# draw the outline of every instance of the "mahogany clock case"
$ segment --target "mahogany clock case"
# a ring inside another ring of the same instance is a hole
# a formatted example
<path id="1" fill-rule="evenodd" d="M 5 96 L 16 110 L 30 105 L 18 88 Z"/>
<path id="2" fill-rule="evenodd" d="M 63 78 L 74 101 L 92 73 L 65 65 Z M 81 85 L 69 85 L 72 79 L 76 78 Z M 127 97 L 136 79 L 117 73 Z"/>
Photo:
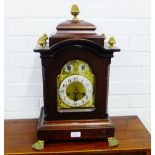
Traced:
<path id="1" fill-rule="evenodd" d="M 112 56 L 114 52 L 121 51 L 117 48 L 109 48 L 104 41 L 104 39 L 93 31 L 97 28 L 90 23 L 78 20 L 80 21 L 73 22 L 75 21 L 69 21 L 62 23 L 57 26 L 57 33 L 54 35 L 49 37 L 49 43 L 43 48 L 38 47 L 33 51 L 41 53 L 40 54 L 42 66 L 43 85 L 44 107 L 42 108 L 38 124 L 38 139 L 49 140 L 59 140 L 88 139 L 105 138 L 114 136 L 114 127 L 109 119 L 107 111 L 108 97 L 109 74 L 109 70 Z M 81 60 L 87 63 L 92 69 L 93 73 L 95 76 L 95 110 L 90 112 L 58 112 L 57 107 L 57 75 L 59 75 L 63 66 L 71 60 Z M 81 136 L 77 137 L 71 137 L 71 132 L 79 132 Z"/>

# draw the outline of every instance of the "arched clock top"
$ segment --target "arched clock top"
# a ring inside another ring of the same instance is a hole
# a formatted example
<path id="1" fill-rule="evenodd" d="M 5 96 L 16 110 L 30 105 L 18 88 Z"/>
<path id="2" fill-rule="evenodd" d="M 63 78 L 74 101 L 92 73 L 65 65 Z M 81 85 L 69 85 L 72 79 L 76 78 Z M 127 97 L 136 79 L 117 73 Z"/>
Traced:
<path id="1" fill-rule="evenodd" d="M 119 52 L 120 50 L 119 48 L 115 47 L 111 48 L 106 44 L 105 43 L 104 47 L 97 43 L 96 43 L 93 41 L 86 39 L 68 39 L 66 40 L 65 40 L 53 45 L 54 46 L 49 47 L 48 44 L 43 48 L 40 48 L 38 45 L 34 50 L 34 52 L 39 52 L 41 54 L 41 58 L 44 58 L 53 57 L 58 54 L 58 53 L 62 51 L 61 49 L 65 49 L 67 47 L 69 48 L 74 47 L 81 49 L 84 48 L 90 49 L 93 52 L 99 56 L 104 58 L 109 57 L 113 57 L 113 53 L 115 52 Z"/>

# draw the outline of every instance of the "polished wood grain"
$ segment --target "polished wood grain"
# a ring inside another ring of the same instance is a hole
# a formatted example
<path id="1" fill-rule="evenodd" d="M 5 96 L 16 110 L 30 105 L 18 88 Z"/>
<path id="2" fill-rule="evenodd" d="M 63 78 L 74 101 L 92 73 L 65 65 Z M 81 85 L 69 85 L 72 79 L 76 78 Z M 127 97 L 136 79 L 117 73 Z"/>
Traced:
<path id="1" fill-rule="evenodd" d="M 105 155 L 109 154 L 120 155 L 150 155 L 151 142 L 150 141 L 150 135 L 141 122 L 136 116 L 125 116 L 123 117 L 112 117 L 112 120 L 116 128 L 115 134 L 115 138 L 116 138 L 120 141 L 120 145 L 118 147 L 110 148 L 106 140 L 100 140 L 70 141 L 52 142 L 45 144 L 45 148 L 41 151 L 36 151 L 31 148 L 32 144 L 37 140 L 37 131 L 36 133 L 37 125 L 37 120 L 33 119 L 27 120 L 5 120 L 5 154 L 33 154 L 38 155 L 45 154 L 47 155 L 52 154 L 100 154 Z"/>
<path id="2" fill-rule="evenodd" d="M 41 140 L 47 141 L 62 140 L 73 140 L 92 139 L 102 139 L 115 136 L 114 135 L 114 133 L 115 129 L 113 124 L 112 124 L 110 119 L 97 119 L 71 120 L 54 120 L 46 121 L 44 115 L 44 109 L 42 106 L 41 113 L 38 123 L 38 133 L 37 131 L 38 139 Z M 79 132 L 80 134 L 80 136 L 76 137 L 72 137 L 71 134 L 71 132 Z"/>

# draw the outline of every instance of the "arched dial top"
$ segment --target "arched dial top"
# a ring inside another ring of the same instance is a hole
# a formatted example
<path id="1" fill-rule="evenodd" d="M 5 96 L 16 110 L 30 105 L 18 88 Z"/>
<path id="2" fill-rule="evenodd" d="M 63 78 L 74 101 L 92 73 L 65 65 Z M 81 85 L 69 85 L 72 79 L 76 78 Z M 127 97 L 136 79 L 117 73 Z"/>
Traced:
<path id="1" fill-rule="evenodd" d="M 57 88 L 58 96 L 57 94 L 58 106 L 58 111 L 63 112 L 67 111 L 68 112 L 72 112 L 73 109 L 79 109 L 81 110 L 76 110 L 76 112 L 81 111 L 92 111 L 94 108 L 94 95 L 95 81 L 95 77 L 90 66 L 85 62 L 80 60 L 71 60 L 63 66 L 63 67 L 60 74 L 58 75 L 57 80 Z"/>

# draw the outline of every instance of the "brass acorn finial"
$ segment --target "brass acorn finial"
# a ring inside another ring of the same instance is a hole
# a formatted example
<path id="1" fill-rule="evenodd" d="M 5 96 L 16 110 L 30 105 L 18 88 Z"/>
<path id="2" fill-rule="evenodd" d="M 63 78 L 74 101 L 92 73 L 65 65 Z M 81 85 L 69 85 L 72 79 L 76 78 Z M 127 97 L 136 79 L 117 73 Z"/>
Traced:
<path id="1" fill-rule="evenodd" d="M 103 33 L 102 32 L 101 37 L 104 39 L 106 39 L 106 35 Z"/>
<path id="2" fill-rule="evenodd" d="M 42 36 L 45 41 L 49 38 L 48 37 L 46 33 L 43 33 L 43 36 Z"/>
<path id="3" fill-rule="evenodd" d="M 114 37 L 110 37 L 110 38 L 108 42 L 110 46 L 108 47 L 110 48 L 114 48 L 114 44 L 116 44 L 115 38 Z"/>
<path id="4" fill-rule="evenodd" d="M 73 3 L 71 10 L 71 14 L 74 16 L 72 20 L 77 21 L 78 20 L 77 15 L 80 13 L 78 5 L 74 4 Z"/>
<path id="5" fill-rule="evenodd" d="M 45 33 L 38 39 L 38 43 L 41 49 L 42 48 L 43 48 L 46 43 L 46 41 L 48 38 L 47 34 Z"/>
<path id="6" fill-rule="evenodd" d="M 43 48 L 45 43 L 45 40 L 41 37 L 39 38 L 37 43 L 39 44 L 40 48 Z"/>

